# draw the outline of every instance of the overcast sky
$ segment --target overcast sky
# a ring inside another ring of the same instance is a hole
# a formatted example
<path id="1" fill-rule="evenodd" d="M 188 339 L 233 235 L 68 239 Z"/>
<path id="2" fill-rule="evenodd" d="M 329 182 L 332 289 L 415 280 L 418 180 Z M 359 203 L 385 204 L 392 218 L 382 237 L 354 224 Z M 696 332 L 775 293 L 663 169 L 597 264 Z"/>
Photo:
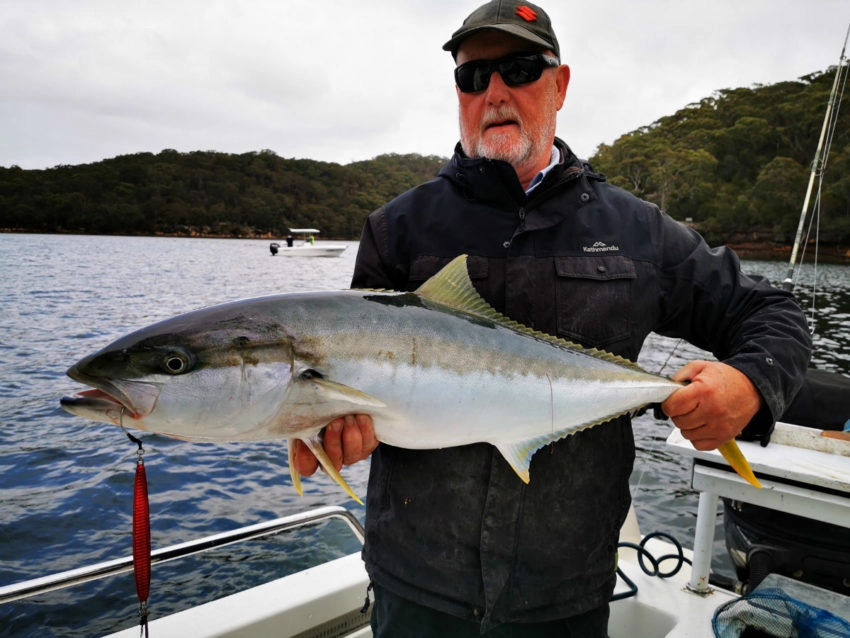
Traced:
<path id="1" fill-rule="evenodd" d="M 457 139 L 457 113 L 451 56 L 440 48 L 480 0 L 0 0 L 0 166 L 16 165 L 27 169 L 93 162 L 118 155 L 171 148 L 182 152 L 205 150 L 238 153 L 270 149 L 281 156 L 347 163 L 386 153 L 450 154 Z M 557 130 L 579 156 L 589 157 L 597 147 L 721 89 L 790 80 L 837 64 L 850 20 L 850 1 L 840 0 L 540 0 L 553 21 L 572 79 Z"/>

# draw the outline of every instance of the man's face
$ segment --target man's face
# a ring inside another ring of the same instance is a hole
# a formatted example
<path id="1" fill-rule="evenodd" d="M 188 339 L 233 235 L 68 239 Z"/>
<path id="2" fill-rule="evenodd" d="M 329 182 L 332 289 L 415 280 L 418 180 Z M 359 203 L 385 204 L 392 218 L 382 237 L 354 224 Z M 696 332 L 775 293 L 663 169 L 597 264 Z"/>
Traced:
<path id="1" fill-rule="evenodd" d="M 531 170 L 545 160 L 541 168 L 548 163 L 555 134 L 556 114 L 563 104 L 569 77 L 569 68 L 563 65 L 556 68 L 545 68 L 539 80 L 512 87 L 507 86 L 497 71 L 493 73 L 487 88 L 477 93 L 463 93 L 458 88 L 460 132 L 463 149 L 468 156 L 504 160 L 512 164 L 521 178 L 523 170 Z M 529 52 L 530 45 L 515 37 L 496 31 L 484 31 L 464 39 L 458 50 L 457 65 L 474 60 L 496 60 L 512 53 Z"/>

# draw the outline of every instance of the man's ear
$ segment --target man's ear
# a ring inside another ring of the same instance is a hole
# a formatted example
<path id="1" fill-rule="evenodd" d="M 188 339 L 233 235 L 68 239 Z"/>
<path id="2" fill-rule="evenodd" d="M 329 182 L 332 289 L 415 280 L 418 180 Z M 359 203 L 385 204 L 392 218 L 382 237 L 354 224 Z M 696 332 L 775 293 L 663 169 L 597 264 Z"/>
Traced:
<path id="1" fill-rule="evenodd" d="M 556 75 L 556 88 L 558 96 L 557 103 L 557 109 L 560 110 L 564 103 L 568 85 L 570 80 L 570 69 L 568 65 L 561 65 L 555 69 Z"/>

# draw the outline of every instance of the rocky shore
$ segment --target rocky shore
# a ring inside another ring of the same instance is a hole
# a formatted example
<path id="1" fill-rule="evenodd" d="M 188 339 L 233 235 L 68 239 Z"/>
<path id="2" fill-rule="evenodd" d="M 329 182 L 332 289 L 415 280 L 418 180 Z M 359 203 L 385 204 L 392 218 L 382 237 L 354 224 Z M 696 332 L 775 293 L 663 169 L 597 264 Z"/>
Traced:
<path id="1" fill-rule="evenodd" d="M 731 243 L 724 244 L 736 251 L 741 259 L 780 261 L 790 261 L 792 245 L 778 244 L 770 242 L 747 242 Z M 850 247 L 843 246 L 822 244 L 817 247 L 812 241 L 805 249 L 804 255 L 806 263 L 812 261 L 817 253 L 817 262 L 824 263 L 850 264 Z"/>

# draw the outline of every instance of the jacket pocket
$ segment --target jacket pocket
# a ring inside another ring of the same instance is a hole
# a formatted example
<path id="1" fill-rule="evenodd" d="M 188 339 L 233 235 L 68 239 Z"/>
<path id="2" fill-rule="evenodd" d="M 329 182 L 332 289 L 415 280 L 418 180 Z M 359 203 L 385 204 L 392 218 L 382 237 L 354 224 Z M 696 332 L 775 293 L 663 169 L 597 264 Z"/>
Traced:
<path id="1" fill-rule="evenodd" d="M 611 344 L 628 339 L 630 335 L 633 300 L 633 283 L 636 278 L 635 264 L 628 258 L 620 255 L 595 255 L 578 257 L 558 257 L 555 261 L 557 280 L 556 287 L 557 321 L 559 335 L 588 346 L 600 348 L 610 348 Z"/>

